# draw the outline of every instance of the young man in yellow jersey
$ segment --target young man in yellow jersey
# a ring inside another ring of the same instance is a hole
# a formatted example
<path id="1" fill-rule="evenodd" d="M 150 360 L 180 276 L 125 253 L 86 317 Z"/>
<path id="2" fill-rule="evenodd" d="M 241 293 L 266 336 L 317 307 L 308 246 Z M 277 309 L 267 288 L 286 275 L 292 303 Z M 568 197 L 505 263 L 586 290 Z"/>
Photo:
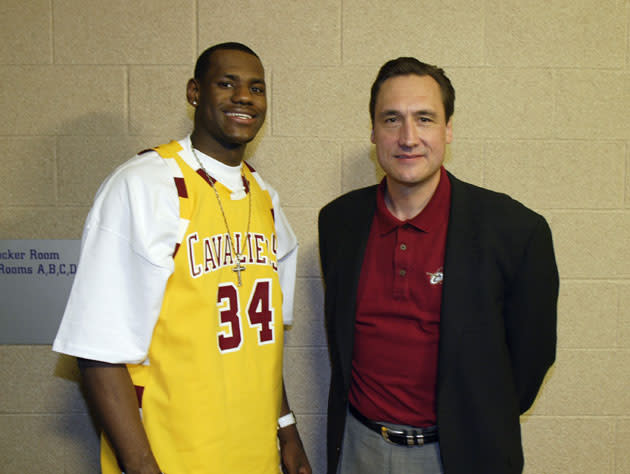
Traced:
<path id="1" fill-rule="evenodd" d="M 195 108 L 194 129 L 189 137 L 143 152 L 117 169 L 102 185 L 85 225 L 79 269 L 53 349 L 78 357 L 87 396 L 103 427 L 101 458 L 103 473 L 149 474 L 272 473 L 311 474 L 311 470 L 284 392 L 282 373 L 283 325 L 291 323 L 297 249 L 297 240 L 280 207 L 276 193 L 243 158 L 245 148 L 262 126 L 266 112 L 265 71 L 256 53 L 240 43 L 223 43 L 204 51 L 187 86 L 187 101 Z"/>

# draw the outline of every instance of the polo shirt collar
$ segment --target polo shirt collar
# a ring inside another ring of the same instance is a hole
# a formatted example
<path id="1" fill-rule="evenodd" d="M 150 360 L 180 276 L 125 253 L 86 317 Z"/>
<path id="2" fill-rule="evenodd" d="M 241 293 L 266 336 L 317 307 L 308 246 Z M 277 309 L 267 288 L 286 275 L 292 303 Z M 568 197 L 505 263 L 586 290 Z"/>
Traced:
<path id="1" fill-rule="evenodd" d="M 440 169 L 440 180 L 435 192 L 423 210 L 413 218 L 408 220 L 402 221 L 395 217 L 389 210 L 385 202 L 386 182 L 386 177 L 381 181 L 377 190 L 377 198 L 376 221 L 379 233 L 383 235 L 393 231 L 399 227 L 406 225 L 412 226 L 418 230 L 429 233 L 438 227 L 443 221 L 448 219 L 450 204 L 450 192 L 451 188 L 450 181 L 443 165 Z"/>

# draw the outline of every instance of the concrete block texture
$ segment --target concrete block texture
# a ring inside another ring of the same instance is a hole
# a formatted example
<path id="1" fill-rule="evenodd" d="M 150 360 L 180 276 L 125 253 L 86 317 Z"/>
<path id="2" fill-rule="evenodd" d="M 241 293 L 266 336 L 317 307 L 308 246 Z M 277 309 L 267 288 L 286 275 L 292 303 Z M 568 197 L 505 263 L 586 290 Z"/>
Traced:
<path id="1" fill-rule="evenodd" d="M 0 148 L 5 151 L 3 164 L 4 172 L 0 174 L 0 201 L 6 205 L 20 206 L 27 205 L 46 205 L 57 201 L 56 186 L 55 137 L 0 137 Z"/>
<path id="2" fill-rule="evenodd" d="M 477 66 L 484 64 L 484 11 L 478 4 L 461 0 L 451 0 L 444 2 L 435 2 L 428 0 L 405 0 L 394 2 L 386 2 L 375 0 L 344 0 L 343 5 L 343 56 L 344 64 L 364 64 L 379 65 L 390 59 L 402 56 L 415 56 L 425 62 L 449 65 Z"/>
<path id="3" fill-rule="evenodd" d="M 533 415 L 542 415 L 558 417 L 573 416 L 595 417 L 608 416 L 625 416 L 630 410 L 630 397 L 628 397 L 628 367 L 630 363 L 630 351 L 602 350 L 586 350 L 560 349 L 557 354 L 556 362 L 547 377 L 542 391 L 531 413 Z"/>
<path id="4" fill-rule="evenodd" d="M 553 89 L 553 72 L 544 69 L 490 68 L 448 68 L 446 71 L 450 78 L 456 91 L 454 123 L 454 137 L 471 139 L 490 138 L 519 139 L 548 139 L 553 137 L 553 114 L 554 110 Z"/>
<path id="5" fill-rule="evenodd" d="M 217 8 L 222 4 L 212 0 L 201 0 L 197 2 L 199 27 L 198 46 L 199 53 L 210 45 L 226 41 L 237 41 L 246 43 L 261 57 L 263 64 L 276 66 L 289 64 L 302 65 L 340 65 L 341 55 L 341 31 L 340 2 L 336 0 L 323 0 L 316 2 L 285 0 L 279 0 L 272 2 L 254 2 L 247 0 L 234 0 L 230 4 L 231 15 L 217 14 Z"/>
<path id="6" fill-rule="evenodd" d="M 58 474 L 81 474 L 99 472 L 99 463 L 98 439 L 90 418 L 86 415 L 53 415 L 49 414 L 15 415 L 0 414 L 0 455 L 3 474 L 43 473 Z"/>
<path id="7" fill-rule="evenodd" d="M 619 318 L 618 307 L 623 311 L 623 303 L 620 304 L 618 295 L 622 291 L 616 284 L 603 281 L 563 281 L 560 290 L 558 316 L 558 347 L 576 349 L 604 349 L 617 347 L 618 335 L 622 330 L 622 322 Z"/>
<path id="8" fill-rule="evenodd" d="M 560 273 L 563 278 L 625 278 L 630 278 L 630 225 L 630 214 L 626 211 L 586 211 L 559 211 L 552 214 L 552 228 L 555 251 Z"/>
<path id="9" fill-rule="evenodd" d="M 555 94 L 554 129 L 558 138 L 593 141 L 613 139 L 630 140 L 630 71 L 579 69 L 555 71 Z"/>
<path id="10" fill-rule="evenodd" d="M 323 313 L 323 290 L 321 279 L 317 278 L 301 278 L 297 281 L 295 294 L 294 317 L 294 325 L 285 332 L 285 345 L 288 347 L 324 347 L 326 344 Z"/>
<path id="11" fill-rule="evenodd" d="M 49 206 L 39 207 L 27 207 L 18 206 L 14 207 L 0 207 L 0 239 L 80 239 L 85 219 L 89 211 L 89 207 L 53 207 Z"/>
<path id="12" fill-rule="evenodd" d="M 529 417 L 522 424 L 522 431 L 525 460 L 524 474 L 550 474 L 554 473 L 588 474 L 596 472 L 603 474 L 613 474 L 613 464 L 614 428 L 615 424 L 614 419 L 610 418 L 565 417 L 561 418 L 539 417 Z"/>
<path id="13" fill-rule="evenodd" d="M 375 148 L 371 143 L 368 136 L 364 140 L 358 140 L 346 141 L 343 145 L 343 157 L 341 175 L 343 193 L 356 189 L 379 183 L 384 178 L 384 172 L 378 163 Z"/>
<path id="14" fill-rule="evenodd" d="M 480 186 L 485 185 L 485 178 L 484 173 L 486 158 L 485 145 L 484 141 L 466 139 L 458 137 L 458 127 L 457 117 L 453 117 L 454 139 L 450 146 L 448 146 L 444 165 L 447 170 L 455 175 L 458 179 Z"/>
<path id="15" fill-rule="evenodd" d="M 630 446 L 630 417 L 625 417 L 617 420 L 616 426 L 615 451 L 615 469 L 613 472 L 616 474 L 625 474 L 630 472 L 630 450 L 628 450 L 628 446 Z"/>
<path id="16" fill-rule="evenodd" d="M 289 138 L 280 138 L 274 137 L 262 141 L 258 147 L 255 155 L 250 161 L 266 180 L 279 194 L 283 208 L 302 207 L 319 208 L 338 195 L 340 190 L 339 181 L 341 154 L 340 147 L 336 142 L 329 140 Z"/>
<path id="17" fill-rule="evenodd" d="M 625 349 L 630 349 L 630 282 L 626 281 L 618 287 L 619 294 L 618 305 L 618 312 L 619 318 L 618 322 L 617 343 L 618 347 Z"/>
<path id="18" fill-rule="evenodd" d="M 189 64 L 194 58 L 193 38 L 194 34 L 192 18 L 195 3 L 188 0 L 143 0 L 131 2 L 123 0 L 110 0 L 103 2 L 96 0 L 57 0 L 53 3 L 55 63 L 63 64 Z"/>
<path id="19" fill-rule="evenodd" d="M 0 399 L 0 414 L 20 414 L 85 413 L 87 409 L 80 391 L 78 369 L 74 358 L 53 353 L 49 345 L 37 346 L 20 346 L 0 345 L 0 380 L 5 381 Z"/>
<path id="20" fill-rule="evenodd" d="M 284 356 L 284 378 L 289 402 L 293 410 L 298 413 L 311 415 L 325 413 L 327 408 L 328 386 L 330 378 L 330 369 L 327 349 L 323 347 L 285 347 Z"/>
<path id="21" fill-rule="evenodd" d="M 179 139 L 189 133 L 192 128 L 192 107 L 188 105 L 186 97 L 186 86 L 188 81 L 193 75 L 194 65 L 184 66 L 155 66 L 131 67 L 129 77 L 129 130 L 132 135 L 154 135 L 163 137 L 161 143 Z"/>
<path id="22" fill-rule="evenodd" d="M 622 142 L 576 141 L 495 141 L 487 143 L 484 174 L 486 186 L 507 193 L 531 207 L 553 209 L 609 209 L 622 207 L 624 202 L 625 146 Z M 596 156 L 596 164 L 592 158 Z"/>
<path id="23" fill-rule="evenodd" d="M 368 109 L 370 87 L 377 73 L 377 68 L 355 67 L 310 67 L 283 67 L 274 68 L 273 83 L 274 97 L 273 122 L 273 135 L 287 137 L 312 137 L 348 139 L 369 137 L 371 127 Z"/>
<path id="24" fill-rule="evenodd" d="M 66 135 L 116 135 L 126 133 L 127 129 L 125 118 L 126 73 L 122 67 L 84 66 L 52 66 L 8 66 L 0 67 L 0 80 L 4 90 L 0 97 L 0 108 L 3 112 L 3 116 L 0 120 L 0 135 L 20 135 L 43 136 Z"/>
<path id="25" fill-rule="evenodd" d="M 321 274 L 320 270 L 318 240 L 318 230 L 317 225 L 318 209 L 310 208 L 300 208 L 286 207 L 284 211 L 298 239 L 299 244 L 297 272 L 298 278 L 302 277 L 319 278 Z"/>
<path id="26" fill-rule="evenodd" d="M 26 2 L 19 0 L 4 0 L 0 17 L 0 64 L 52 64 L 52 31 L 51 27 L 52 17 L 49 0 L 35 0 Z"/>
<path id="27" fill-rule="evenodd" d="M 623 68 L 625 60 L 624 53 L 626 41 L 626 24 L 624 16 L 624 3 L 617 0 L 606 0 L 599 2 L 587 0 L 560 0 L 549 2 L 542 0 L 523 2 L 516 0 L 490 0 L 485 3 L 486 12 L 485 31 L 488 64 L 495 66 L 544 67 Z"/>

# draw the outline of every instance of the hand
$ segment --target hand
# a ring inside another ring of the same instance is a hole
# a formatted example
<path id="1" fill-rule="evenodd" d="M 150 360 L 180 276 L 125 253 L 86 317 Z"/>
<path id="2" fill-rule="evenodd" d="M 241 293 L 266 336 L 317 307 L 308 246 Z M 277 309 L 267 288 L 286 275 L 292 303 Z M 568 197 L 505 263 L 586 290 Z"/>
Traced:
<path id="1" fill-rule="evenodd" d="M 278 430 L 278 437 L 280 442 L 281 458 L 284 472 L 287 474 L 312 474 L 312 470 L 296 427 L 295 425 L 291 425 Z"/>

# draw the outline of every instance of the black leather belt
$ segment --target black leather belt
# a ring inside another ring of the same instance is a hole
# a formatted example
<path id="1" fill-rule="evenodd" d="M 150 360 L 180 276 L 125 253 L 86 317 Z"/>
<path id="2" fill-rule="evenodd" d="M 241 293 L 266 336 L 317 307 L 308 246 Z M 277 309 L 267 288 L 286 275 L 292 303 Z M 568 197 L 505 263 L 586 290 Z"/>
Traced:
<path id="1" fill-rule="evenodd" d="M 437 427 L 421 428 L 406 430 L 398 430 L 392 429 L 368 419 L 360 413 L 351 405 L 349 405 L 349 411 L 359 422 L 371 430 L 377 432 L 387 441 L 398 445 L 409 446 L 420 446 L 438 441 L 438 436 Z"/>

